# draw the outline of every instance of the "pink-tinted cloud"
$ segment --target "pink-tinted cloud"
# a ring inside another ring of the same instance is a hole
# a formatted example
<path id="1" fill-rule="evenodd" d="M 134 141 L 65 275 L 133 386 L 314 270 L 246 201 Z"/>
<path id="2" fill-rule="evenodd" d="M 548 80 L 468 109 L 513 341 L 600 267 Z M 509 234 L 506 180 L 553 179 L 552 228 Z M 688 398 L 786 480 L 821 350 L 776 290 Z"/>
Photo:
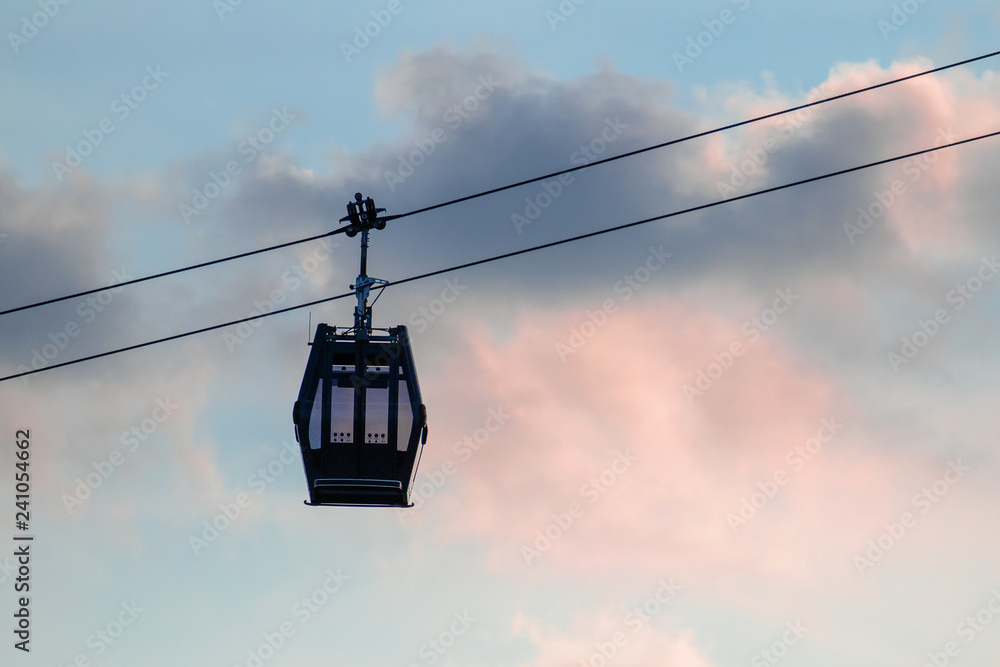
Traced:
<path id="1" fill-rule="evenodd" d="M 565 629 L 549 626 L 536 619 L 519 614 L 513 619 L 512 628 L 515 635 L 525 637 L 538 648 L 538 653 L 526 667 L 562 667 L 566 665 L 593 664 L 625 664 L 637 667 L 668 665 L 676 667 L 710 667 L 714 664 L 696 647 L 692 631 L 685 629 L 665 630 L 661 618 L 643 616 L 629 611 L 609 609 L 592 615 L 579 615 L 573 620 L 572 627 Z"/>
<path id="2" fill-rule="evenodd" d="M 467 350 L 456 350 L 456 362 L 438 384 L 456 415 L 475 414 L 478 406 L 500 406 L 511 419 L 468 461 L 457 460 L 453 451 L 429 448 L 423 471 L 436 470 L 447 457 L 459 468 L 452 486 L 424 510 L 446 538 L 474 537 L 487 543 L 490 565 L 496 570 L 529 577 L 573 573 L 621 577 L 675 574 L 689 583 L 723 588 L 733 597 L 751 596 L 770 581 L 794 596 L 796 589 L 839 591 L 858 583 L 851 557 L 894 518 L 926 471 L 872 447 L 833 379 L 822 376 L 784 345 L 777 327 L 753 341 L 742 331 L 743 318 L 721 317 L 693 301 L 665 299 L 624 306 L 600 327 L 588 327 L 586 311 L 523 315 L 512 338 L 501 343 L 482 330 L 469 331 Z M 718 376 L 714 363 L 730 367 L 689 403 L 682 387 L 695 383 L 701 370 Z M 572 331 L 593 334 L 562 362 L 556 344 L 568 344 Z M 735 341 L 744 346 L 730 361 L 725 355 Z M 453 433 L 438 434 L 446 442 L 461 439 Z M 763 505 L 750 511 L 744 502 Z"/>
<path id="3" fill-rule="evenodd" d="M 162 362 L 137 359 L 129 372 L 100 373 L 83 383 L 54 381 L 58 374 L 73 371 L 53 370 L 50 375 L 32 376 L 27 387 L 19 380 L 10 381 L 0 388 L 0 419 L 6 424 L 23 426 L 32 430 L 32 474 L 37 483 L 52 491 L 35 501 L 60 519 L 73 520 L 83 513 L 96 512 L 128 525 L 140 513 L 170 513 L 192 504 L 207 508 L 222 491 L 224 474 L 216 467 L 214 442 L 196 433 L 206 405 L 208 381 L 215 369 L 196 345 L 188 345 L 188 362 L 169 364 L 169 373 Z M 160 495 L 150 502 L 150 490 Z M 169 499 L 162 495 L 167 488 L 172 495 Z M 100 401 L 82 400 L 99 395 Z"/>
<path id="4" fill-rule="evenodd" d="M 780 154 L 806 150 L 817 156 L 840 153 L 844 147 L 851 146 L 856 158 L 849 163 L 829 164 L 831 169 L 912 152 L 994 131 L 1000 126 L 996 77 L 989 72 L 978 78 L 967 70 L 954 70 L 915 79 L 749 126 L 703 143 L 704 165 L 716 175 L 715 184 L 738 182 L 740 194 L 788 179 L 781 177 L 769 184 L 766 179 L 785 158 Z M 864 225 L 888 225 L 906 253 L 926 257 L 948 257 L 962 252 L 975 225 L 962 222 L 963 182 L 983 166 L 971 157 L 977 149 L 961 147 L 909 159 L 866 172 L 867 192 L 850 219 Z M 744 86 L 716 91 L 726 109 L 736 118 L 757 116 L 809 101 L 826 98 L 917 73 L 935 66 L 928 59 L 915 59 L 883 68 L 874 63 L 843 63 L 831 69 L 827 79 L 799 98 L 770 89 L 757 93 Z"/>

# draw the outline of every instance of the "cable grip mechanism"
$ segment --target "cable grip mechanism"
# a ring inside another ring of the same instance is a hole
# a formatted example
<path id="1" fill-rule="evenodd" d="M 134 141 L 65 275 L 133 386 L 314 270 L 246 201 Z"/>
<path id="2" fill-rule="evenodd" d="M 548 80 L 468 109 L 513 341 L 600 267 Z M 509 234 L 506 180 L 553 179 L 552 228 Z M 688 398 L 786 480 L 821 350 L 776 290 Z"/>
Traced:
<path id="1" fill-rule="evenodd" d="M 361 248 L 360 271 L 355 283 L 349 287 L 355 292 L 357 300 L 355 311 L 355 330 L 357 338 L 366 339 L 371 335 L 372 325 L 372 312 L 367 302 L 372 286 L 389 284 L 386 280 L 371 277 L 367 275 L 368 234 L 371 229 L 384 229 L 386 221 L 378 217 L 379 213 L 384 212 L 385 208 L 377 208 L 371 196 L 365 199 L 361 193 L 355 193 L 355 201 L 347 203 L 348 215 L 339 221 L 349 223 L 344 231 L 349 238 L 361 233 Z"/>

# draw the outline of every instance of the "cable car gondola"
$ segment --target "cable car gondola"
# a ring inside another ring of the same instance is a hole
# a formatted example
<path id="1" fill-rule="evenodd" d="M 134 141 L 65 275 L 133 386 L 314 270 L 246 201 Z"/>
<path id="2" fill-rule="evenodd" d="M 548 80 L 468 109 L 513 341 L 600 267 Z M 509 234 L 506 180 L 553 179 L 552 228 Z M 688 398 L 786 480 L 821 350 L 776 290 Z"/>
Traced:
<path id="1" fill-rule="evenodd" d="M 350 236 L 362 233 L 361 271 L 353 288 L 357 296 L 354 326 L 341 331 L 322 322 L 317 326 L 299 394 L 292 411 L 296 437 L 300 445 L 309 492 L 309 505 L 410 506 L 409 493 L 427 432 L 426 409 L 422 402 L 406 326 L 373 330 L 367 298 L 372 285 L 386 282 L 366 276 L 368 230 L 385 227 L 370 196 L 365 202 L 358 193 L 348 207 L 350 224 L 343 230 Z"/>

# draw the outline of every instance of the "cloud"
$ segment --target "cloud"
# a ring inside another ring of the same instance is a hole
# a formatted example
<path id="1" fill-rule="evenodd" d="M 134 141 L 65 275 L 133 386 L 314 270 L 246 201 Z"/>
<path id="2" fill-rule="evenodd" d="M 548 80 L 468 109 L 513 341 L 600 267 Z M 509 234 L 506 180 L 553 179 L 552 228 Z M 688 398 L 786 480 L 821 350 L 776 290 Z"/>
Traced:
<path id="1" fill-rule="evenodd" d="M 437 304 L 445 276 L 388 290 L 374 309 L 377 323 L 410 323 L 432 431 L 420 471 L 423 485 L 450 462 L 456 467 L 399 529 L 393 514 L 348 513 L 340 534 L 365 534 L 348 552 L 387 576 L 426 568 L 439 591 L 455 582 L 440 556 L 469 555 L 468 580 L 485 575 L 502 594 L 528 598 L 511 631 L 537 648 L 533 665 L 578 664 L 622 627 L 627 609 L 607 597 L 673 575 L 714 611 L 782 624 L 792 608 L 828 622 L 829 638 L 857 637 L 856 627 L 836 619 L 845 607 L 872 609 L 872 599 L 905 600 L 927 614 L 927 590 L 894 580 L 902 574 L 952 592 L 996 574 L 989 508 L 996 504 L 996 430 L 991 389 L 993 295 L 985 288 L 898 373 L 885 357 L 944 301 L 957 280 L 967 280 L 997 241 L 996 145 L 985 143 L 948 152 L 913 172 L 900 163 L 449 275 L 468 287 L 422 328 L 412 316 Z M 177 211 L 237 149 L 228 139 L 155 172 L 111 183 L 94 179 L 81 166 L 62 187 L 24 186 L 9 168 L 0 174 L 0 300 L 10 306 L 110 282 L 119 267 L 139 275 L 327 231 L 335 227 L 353 193 L 360 190 L 394 213 L 678 137 L 724 122 L 917 71 L 927 62 L 839 63 L 817 89 L 797 93 L 772 82 L 707 89 L 696 110 L 679 105 L 670 84 L 628 75 L 609 65 L 571 80 L 559 80 L 514 58 L 442 47 L 408 54 L 379 74 L 374 101 L 400 134 L 351 154 L 330 140 L 328 165 L 305 164 L 283 138 L 262 152 L 189 224 Z M 290 409 L 305 362 L 305 313 L 113 357 L 0 386 L 0 422 L 31 426 L 37 447 L 38 509 L 57 519 L 66 513 L 60 497 L 100 468 L 133 429 L 156 429 L 72 517 L 92 547 L 77 568 L 118 575 L 118 563 L 101 557 L 99 535 L 128 555 L 190 553 L 188 541 L 291 437 Z M 574 174 L 571 182 L 537 184 L 397 222 L 372 237 L 370 273 L 394 279 L 719 199 L 721 182 L 741 193 L 924 147 L 950 129 L 962 137 L 995 128 L 1000 114 L 995 73 L 953 72 L 823 106 L 790 126 L 777 120 Z M 357 271 L 357 241 L 342 238 L 320 258 L 315 243 L 125 290 L 88 321 L 78 301 L 0 320 L 6 371 L 54 347 L 62 360 L 345 291 Z M 210 554 L 224 563 L 248 558 L 247 543 L 328 546 L 330 514 L 301 510 L 300 467 L 291 463 Z M 617 659 L 711 665 L 697 615 L 671 612 L 630 636 Z M 975 469 L 870 570 L 861 575 L 854 562 L 960 455 Z M 580 592 L 586 608 L 567 622 L 532 606 L 546 585 Z M 344 323 L 353 303 L 313 308 L 313 319 Z M 171 398 L 181 406 L 168 420 L 156 421 L 157 400 Z M 846 231 L 862 211 L 873 221 L 853 238 Z M 953 566 L 963 549 L 975 552 L 964 570 Z M 671 255 L 655 271 L 647 261 L 658 252 Z M 880 611 L 867 626 L 886 634 Z M 82 331 L 63 349 L 71 322 Z M 798 297 L 779 314 L 781 293 Z"/>
<path id="2" fill-rule="evenodd" d="M 569 664 L 606 664 L 614 661 L 639 667 L 668 664 L 680 667 L 710 667 L 714 665 L 695 644 L 693 631 L 686 629 L 668 630 L 649 625 L 648 617 L 623 610 L 610 609 L 592 614 L 577 614 L 570 628 L 551 627 L 537 619 L 518 613 L 511 624 L 515 635 L 527 637 L 538 651 L 534 659 L 525 664 L 531 667 L 558 667 Z"/>
<path id="3" fill-rule="evenodd" d="M 673 573 L 693 586 L 711 588 L 737 604 L 759 607 L 762 590 L 777 591 L 796 599 L 818 591 L 831 596 L 854 590 L 861 584 L 852 559 L 909 505 L 911 496 L 943 469 L 940 460 L 878 447 L 878 437 L 838 377 L 822 374 L 788 346 L 781 326 L 753 340 L 741 330 L 744 315 L 722 317 L 694 301 L 650 299 L 624 304 L 599 327 L 584 326 L 593 321 L 584 310 L 523 314 L 512 337 L 496 341 L 487 330 L 470 329 L 443 376 L 436 376 L 428 396 L 433 438 L 424 456 L 423 475 L 440 469 L 448 458 L 458 470 L 416 513 L 429 527 L 428 540 L 473 538 L 485 544 L 489 568 L 504 575 L 541 580 L 596 576 L 631 581 Z M 487 407 L 509 414 L 510 419 L 469 456 L 460 425 L 482 420 Z M 561 362 L 556 346 L 570 340 L 574 331 L 590 333 L 578 350 Z M 682 388 L 695 384 L 701 371 L 718 378 L 689 402 Z M 446 425 L 436 428 L 433 417 L 447 405 Z M 741 354 L 725 358 L 735 341 L 743 345 Z"/>
<path id="4" fill-rule="evenodd" d="M 56 516 L 67 518 L 87 511 L 131 516 L 139 507 L 144 512 L 177 511 L 179 502 L 185 505 L 208 501 L 221 486 L 222 473 L 215 464 L 215 441 L 198 433 L 199 420 L 203 418 L 207 402 L 206 389 L 215 369 L 199 346 L 189 344 L 185 362 L 146 360 L 140 364 L 132 363 L 130 372 L 106 374 L 93 371 L 59 371 L 40 376 L 26 388 L 17 379 L 0 388 L 5 396 L 0 412 L 4 424 L 21 424 L 32 430 L 36 446 L 32 455 L 38 481 L 53 491 L 38 501 Z M 165 504 L 162 493 L 170 493 L 171 501 Z M 77 379 L 67 382 L 66 375 Z"/>
<path id="5" fill-rule="evenodd" d="M 190 225 L 180 222 L 176 209 L 234 147 L 220 147 L 218 157 L 171 167 L 157 204 L 144 185 L 141 201 L 170 218 L 155 226 L 191 257 L 207 258 L 334 229 L 354 191 L 370 194 L 391 214 L 690 134 L 711 125 L 676 105 L 670 84 L 627 75 L 604 63 L 597 72 L 568 81 L 556 80 L 518 60 L 483 51 L 467 53 L 443 46 L 408 54 L 379 74 L 373 94 L 381 109 L 402 127 L 398 136 L 351 155 L 340 152 L 327 170 L 304 167 L 279 141 L 265 148 Z M 647 247 L 664 245 L 673 255 L 671 280 L 651 289 L 677 292 L 708 280 L 728 279 L 761 297 L 782 283 L 839 279 L 848 273 L 855 282 L 891 278 L 901 290 L 927 274 L 926 262 L 950 264 L 968 259 L 970 242 L 993 235 L 987 218 L 993 196 L 984 179 L 992 166 L 991 153 L 969 146 L 918 162 L 893 165 L 676 218 L 465 273 L 492 287 L 480 291 L 480 303 L 504 301 L 490 297 L 515 290 L 519 303 L 571 305 L 581 292 L 613 284 Z M 929 146 L 946 135 L 969 136 L 996 125 L 995 76 L 952 71 L 832 103 L 797 114 L 572 174 L 570 182 L 537 184 L 396 222 L 373 238 L 372 273 L 381 277 L 398 278 L 719 199 L 722 184 L 739 194 Z M 882 68 L 873 63 L 841 63 L 814 90 L 792 95 L 770 81 L 764 89 L 729 85 L 705 92 L 704 113 L 721 123 L 917 72 L 931 63 L 914 59 Z M 210 314 L 222 303 L 251 304 L 267 295 L 291 264 L 282 253 L 221 269 L 217 279 L 191 281 L 192 317 Z M 355 274 L 356 245 L 343 239 L 344 249 L 336 267 L 314 278 L 307 296 L 349 283 Z"/>
<path id="6" fill-rule="evenodd" d="M 109 228 L 112 197 L 102 185 L 83 174 L 71 178 L 64 186 L 33 189 L 22 186 L 8 168 L 0 169 L 0 233 L 5 234 L 0 248 L 6 280 L 0 281 L 0 303 L 4 309 L 59 295 L 75 286 L 85 284 L 89 287 L 109 284 L 113 279 L 113 265 L 105 244 Z M 21 327 L 11 325 L 12 316 L 7 315 L 3 325 L 6 352 L 27 341 Z"/>
<path id="7" fill-rule="evenodd" d="M 220 241 L 233 224 L 242 224 L 251 237 L 272 240 L 277 220 L 289 235 L 332 228 L 354 190 L 370 194 L 392 214 L 686 135 L 709 126 L 675 104 L 669 84 L 630 76 L 604 64 L 597 73 L 560 82 L 515 60 L 485 51 L 466 53 L 442 46 L 406 55 L 379 74 L 374 93 L 382 111 L 402 124 L 400 135 L 354 155 L 341 155 L 327 174 L 300 168 L 290 155 L 263 161 L 247 173 L 222 213 L 228 222 L 211 234 Z M 739 194 L 934 145 L 947 136 L 965 137 L 993 128 L 998 112 L 994 77 L 957 70 L 878 90 L 771 121 L 573 174 L 571 183 L 537 184 L 401 221 L 377 237 L 371 261 L 390 277 L 399 277 L 719 199 L 721 184 Z M 524 261 L 516 272 L 504 267 L 475 269 L 503 289 L 520 291 L 519 301 L 533 305 L 574 298 L 580 288 L 614 283 L 616 271 L 633 263 L 637 249 L 664 244 L 674 253 L 672 286 L 726 277 L 761 295 L 794 277 L 821 280 L 849 272 L 855 281 L 892 277 L 901 286 L 926 273 L 926 261 L 948 264 L 968 259 L 969 241 L 992 233 L 982 220 L 992 197 L 982 179 L 992 165 L 989 151 L 967 147 L 728 205 L 547 252 L 548 260 Z M 826 81 L 801 95 L 784 92 L 772 81 L 762 91 L 749 86 L 721 86 L 706 93 L 703 109 L 722 123 L 918 72 L 931 64 L 918 58 L 883 68 L 873 63 L 842 63 L 832 68 Z M 352 275 L 348 267 L 335 281 Z"/>
<path id="8" fill-rule="evenodd" d="M 916 415 L 911 423 L 886 416 L 879 386 L 891 372 L 883 363 L 887 343 L 938 300 L 936 291 L 995 235 L 994 152 L 984 145 L 943 154 L 912 180 L 904 164 L 891 166 L 650 225 L 461 273 L 468 290 L 419 340 L 421 372 L 436 434 L 446 443 L 458 442 L 497 405 L 515 415 L 438 501 L 443 534 L 487 541 L 492 567 L 506 571 L 526 567 L 521 549 L 575 502 L 585 511 L 530 569 L 587 573 L 630 565 L 646 572 L 667 563 L 705 580 L 747 570 L 822 588 L 821 572 L 867 532 L 866 508 L 895 496 L 893 436 L 920 430 L 930 417 L 915 409 L 932 351 L 913 364 L 913 387 L 900 392 Z M 176 208 L 217 162 L 202 155 L 164 170 L 166 186 L 151 186 L 148 177 L 110 187 L 77 172 L 63 188 L 24 188 L 4 172 L 1 252 L 29 287 L 0 286 L 6 302 L 16 303 L 99 284 L 120 256 L 109 249 L 115 240 L 155 238 L 180 265 L 333 229 L 353 192 L 361 190 L 394 213 L 695 132 L 706 123 L 675 104 L 670 85 L 627 75 L 607 65 L 587 76 L 561 82 L 514 59 L 441 47 L 407 55 L 381 74 L 374 93 L 381 109 L 403 127 L 399 136 L 337 160 L 327 171 L 305 166 L 279 144 L 260 154 L 196 221 L 185 225 Z M 791 128 L 776 121 L 589 170 L 560 185 L 539 184 L 399 222 L 372 237 L 371 274 L 392 279 L 717 199 L 720 189 L 748 159 L 762 161 L 735 189 L 749 191 L 930 145 L 949 127 L 964 137 L 989 128 L 999 116 L 995 75 L 953 72 L 823 106 Z M 277 291 L 292 304 L 344 291 L 356 272 L 356 245 L 344 239 L 320 262 L 313 244 L 126 292 L 62 358 L 251 314 Z M 63 377 L 90 378 L 134 416 L 162 391 L 192 383 L 193 411 L 170 459 L 201 504 L 231 488 L 198 428 L 222 428 L 202 411 L 214 377 L 249 377 L 251 364 L 291 387 L 302 364 L 300 319 L 267 321 L 229 350 L 222 332 L 199 339 L 190 366 L 158 361 L 119 387 L 115 375 L 151 357 L 120 357 Z M 818 89 L 801 95 L 744 86 L 707 91 L 703 101 L 717 115 L 744 116 L 914 72 L 928 63 L 913 60 L 884 69 L 872 63 L 841 63 Z M 780 466 L 789 449 L 812 438 L 825 418 L 860 424 L 858 431 L 838 435 L 838 449 L 796 478 L 742 535 L 733 536 L 725 516 Z M 78 313 L 77 304 L 4 322 L 8 366 L 25 362 Z M 88 418 L 73 414 L 50 435 L 60 451 L 83 466 L 124 429 L 106 410 L 95 410 L 95 437 L 73 458 L 73 435 Z M 441 282 L 429 281 L 389 291 L 375 311 L 378 320 L 400 322 L 441 293 Z M 789 288 L 802 296 L 794 311 L 758 341 L 749 341 L 741 326 Z M 736 341 L 747 348 L 704 394 L 688 403 L 682 390 Z M 626 305 L 616 286 L 639 271 L 654 248 L 671 255 Z M 130 237 L 111 213 L 122 201 L 152 215 Z M 809 517 L 831 513 L 826 494 L 835 494 L 851 512 L 810 533 Z M 874 220 L 852 243 L 843 226 L 857 222 L 859 207 Z M 598 327 L 594 314 L 609 297 L 622 308 Z M 906 184 L 891 206 L 878 200 L 896 179 Z M 606 489 L 582 486 L 611 469 L 617 481 Z M 335 322 L 351 308 L 339 303 L 316 316 Z M 627 449 L 639 460 L 621 474 L 615 457 Z M 556 344 L 573 347 L 573 331 L 586 342 L 562 361 Z M 800 528 L 811 539 L 789 544 L 787 530 Z M 131 397 L 150 372 L 160 375 Z M 825 555 L 830 541 L 845 549 Z"/>

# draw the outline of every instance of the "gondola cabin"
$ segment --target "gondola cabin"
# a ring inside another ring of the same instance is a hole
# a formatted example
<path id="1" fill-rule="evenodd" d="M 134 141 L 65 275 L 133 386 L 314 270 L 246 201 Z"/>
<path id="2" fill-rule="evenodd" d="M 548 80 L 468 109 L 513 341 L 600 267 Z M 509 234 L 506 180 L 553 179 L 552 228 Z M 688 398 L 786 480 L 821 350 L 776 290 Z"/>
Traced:
<path id="1" fill-rule="evenodd" d="M 355 328 L 339 334 L 336 327 L 318 324 L 299 394 L 293 409 L 293 422 L 303 458 L 311 505 L 410 506 L 409 494 L 422 446 L 426 439 L 426 409 L 422 403 L 406 326 L 391 328 L 383 335 L 376 329 L 359 337 Z"/>

